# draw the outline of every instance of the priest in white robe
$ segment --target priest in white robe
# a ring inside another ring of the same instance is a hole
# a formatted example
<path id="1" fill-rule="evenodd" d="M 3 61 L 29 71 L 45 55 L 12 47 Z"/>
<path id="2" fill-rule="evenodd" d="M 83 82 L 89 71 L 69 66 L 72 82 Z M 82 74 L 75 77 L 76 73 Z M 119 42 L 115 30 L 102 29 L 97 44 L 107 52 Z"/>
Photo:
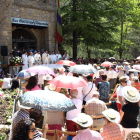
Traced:
<path id="1" fill-rule="evenodd" d="M 70 57 L 67 53 L 66 51 L 64 55 L 63 56 L 64 61 L 65 60 L 69 60 L 70 58 Z"/>
<path id="2" fill-rule="evenodd" d="M 33 67 L 33 66 L 35 62 L 33 54 L 33 52 L 30 52 L 30 56 L 29 54 L 28 59 L 29 67 Z"/>
<path id="3" fill-rule="evenodd" d="M 27 52 L 26 50 L 22 56 L 22 60 L 24 65 L 22 66 L 22 70 L 28 69 L 28 61 Z"/>
<path id="4" fill-rule="evenodd" d="M 40 65 L 41 63 L 41 58 L 40 51 L 37 51 L 37 52 L 34 57 L 36 65 Z"/>
<path id="5" fill-rule="evenodd" d="M 46 50 L 42 55 L 42 63 L 45 64 L 46 64 L 46 60 L 47 52 Z"/>
<path id="6" fill-rule="evenodd" d="M 55 64 L 57 59 L 56 55 L 55 55 L 53 51 L 52 54 L 50 56 L 51 60 L 51 64 Z"/>
<path id="7" fill-rule="evenodd" d="M 58 50 L 58 53 L 56 54 L 57 60 L 57 62 L 61 60 L 62 58 L 62 56 Z"/>

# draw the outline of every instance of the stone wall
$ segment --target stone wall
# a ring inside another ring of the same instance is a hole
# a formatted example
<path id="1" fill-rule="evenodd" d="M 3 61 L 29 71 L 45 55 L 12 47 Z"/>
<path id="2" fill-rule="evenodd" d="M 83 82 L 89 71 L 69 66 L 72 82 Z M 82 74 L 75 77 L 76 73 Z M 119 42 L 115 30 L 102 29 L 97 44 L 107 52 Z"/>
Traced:
<path id="1" fill-rule="evenodd" d="M 37 46 L 40 50 L 40 48 L 48 49 L 49 51 L 53 51 L 57 49 L 55 48 L 56 42 L 56 35 L 55 37 L 56 31 L 56 5 L 55 0 L 13 0 L 13 2 L 12 4 L 6 12 L 4 12 L 4 8 L 3 11 L 0 14 L 0 46 L 3 45 L 9 46 L 8 47 L 8 52 L 11 52 L 12 48 L 12 30 L 15 28 L 12 28 L 11 17 L 21 18 L 25 19 L 29 19 L 43 21 L 47 21 L 48 23 L 48 28 L 46 29 L 29 29 L 36 37 L 38 41 L 37 42 Z M 4 7 L 4 5 L 0 5 L 0 10 L 3 6 Z M 5 18 L 2 17 L 4 17 L 4 13 L 5 14 Z M 2 18 L 2 22 L 1 20 Z"/>

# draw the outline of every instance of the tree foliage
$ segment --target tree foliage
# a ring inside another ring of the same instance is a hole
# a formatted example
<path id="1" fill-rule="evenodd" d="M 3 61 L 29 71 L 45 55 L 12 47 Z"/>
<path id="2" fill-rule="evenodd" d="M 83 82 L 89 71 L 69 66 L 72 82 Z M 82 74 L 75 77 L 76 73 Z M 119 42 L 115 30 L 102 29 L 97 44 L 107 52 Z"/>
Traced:
<path id="1" fill-rule="evenodd" d="M 135 29 L 139 27 L 139 23 L 140 19 L 139 17 L 140 13 L 139 9 L 140 3 L 136 0 L 82 0 L 61 0 L 62 17 L 63 25 L 63 36 L 64 40 L 62 45 L 65 47 L 72 47 L 74 56 L 72 57 L 76 58 L 77 56 L 77 51 L 82 50 L 82 51 L 86 52 L 88 57 L 94 56 L 93 55 L 94 51 L 98 49 L 99 50 L 105 50 L 103 49 L 109 50 L 113 54 L 111 55 L 116 54 L 112 52 L 114 52 L 122 58 L 122 54 L 136 43 L 131 37 L 132 34 L 134 34 Z M 79 47 L 81 47 L 84 49 L 79 49 Z M 78 46 L 78 50 L 77 49 Z"/>

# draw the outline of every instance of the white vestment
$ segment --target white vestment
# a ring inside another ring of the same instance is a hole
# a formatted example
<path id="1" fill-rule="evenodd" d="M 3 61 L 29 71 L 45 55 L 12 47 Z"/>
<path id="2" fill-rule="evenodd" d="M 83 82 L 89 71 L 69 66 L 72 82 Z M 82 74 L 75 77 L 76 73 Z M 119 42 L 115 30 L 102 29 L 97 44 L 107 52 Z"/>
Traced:
<path id="1" fill-rule="evenodd" d="M 32 67 L 35 62 L 34 57 L 30 55 L 29 57 L 28 55 L 28 59 L 29 67 Z"/>
<path id="2" fill-rule="evenodd" d="M 24 65 L 22 66 L 22 70 L 28 69 L 28 59 L 27 55 L 23 54 L 22 56 L 22 60 Z"/>
<path id="3" fill-rule="evenodd" d="M 64 54 L 63 56 L 64 60 L 68 60 L 70 57 L 67 53 L 67 55 Z"/>
<path id="4" fill-rule="evenodd" d="M 62 59 L 62 55 L 60 54 L 56 54 L 57 60 L 58 61 Z"/>
<path id="5" fill-rule="evenodd" d="M 53 64 L 55 63 L 53 62 L 57 60 L 55 59 L 57 59 L 55 54 L 51 55 L 50 56 L 52 65 Z"/>
<path id="6" fill-rule="evenodd" d="M 41 55 L 37 53 L 36 53 L 34 57 L 36 64 L 39 65 L 41 64 Z"/>
<path id="7" fill-rule="evenodd" d="M 45 64 L 46 64 L 46 58 L 47 54 L 44 52 L 42 55 L 42 63 Z"/>
<path id="8" fill-rule="evenodd" d="M 45 63 L 50 64 L 51 59 L 49 54 L 46 54 Z"/>

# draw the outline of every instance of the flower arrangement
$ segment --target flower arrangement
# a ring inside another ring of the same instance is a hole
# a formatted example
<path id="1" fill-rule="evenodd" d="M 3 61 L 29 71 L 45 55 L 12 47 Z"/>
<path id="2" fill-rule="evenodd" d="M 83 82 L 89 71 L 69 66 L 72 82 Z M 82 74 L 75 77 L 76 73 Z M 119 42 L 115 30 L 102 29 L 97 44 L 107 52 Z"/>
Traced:
<path id="1" fill-rule="evenodd" d="M 22 64 L 22 58 L 18 56 L 14 57 L 13 56 L 10 60 L 10 65 L 14 65 L 17 66 Z"/>

